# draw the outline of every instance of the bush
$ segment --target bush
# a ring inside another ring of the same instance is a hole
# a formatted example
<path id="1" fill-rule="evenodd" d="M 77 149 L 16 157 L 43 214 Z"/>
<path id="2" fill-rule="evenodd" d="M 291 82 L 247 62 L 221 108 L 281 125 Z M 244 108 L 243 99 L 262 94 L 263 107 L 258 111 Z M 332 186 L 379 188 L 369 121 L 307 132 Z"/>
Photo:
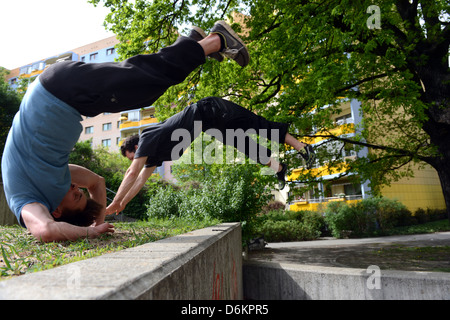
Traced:
<path id="1" fill-rule="evenodd" d="M 286 206 L 285 204 L 279 201 L 270 201 L 270 202 L 263 206 L 261 212 L 261 214 L 266 214 L 272 211 L 277 210 L 284 210 Z"/>
<path id="2" fill-rule="evenodd" d="M 304 224 L 296 220 L 275 221 L 269 219 L 263 223 L 259 230 L 263 234 L 266 241 L 276 242 L 291 241 L 313 240 L 318 238 L 320 235 L 320 231 L 316 230 L 310 226 Z"/>
<path id="3" fill-rule="evenodd" d="M 398 201 L 380 197 L 372 197 L 350 205 L 343 202 L 333 202 L 329 204 L 325 210 L 325 221 L 331 231 L 333 236 L 340 238 L 349 235 L 353 237 L 357 237 L 381 234 L 397 226 L 411 224 L 411 212 L 402 204 Z"/>
<path id="4" fill-rule="evenodd" d="M 204 180 L 202 183 L 189 183 L 181 188 L 163 188 L 157 191 L 155 195 L 151 198 L 147 207 L 147 216 L 152 217 L 164 218 L 179 217 L 197 219 L 213 218 L 225 222 L 242 222 L 243 238 L 247 237 L 252 233 L 253 221 L 263 205 L 267 202 L 269 196 L 265 188 L 265 183 L 258 181 L 259 178 L 254 166 L 237 165 L 233 166 L 222 166 L 221 174 Z"/>
<path id="5" fill-rule="evenodd" d="M 312 211 L 295 211 L 273 210 L 258 218 L 258 224 L 257 233 L 264 235 L 264 240 L 274 242 L 287 241 L 296 241 L 313 240 L 319 238 L 325 225 L 323 217 L 320 213 Z"/>
<path id="6" fill-rule="evenodd" d="M 438 220 L 445 219 L 448 217 L 445 209 L 431 209 L 427 208 L 426 210 L 419 208 L 414 212 L 413 216 L 417 223 L 421 224 Z"/>
<path id="7" fill-rule="evenodd" d="M 181 195 L 177 192 L 175 192 L 175 188 L 169 185 L 167 186 L 161 186 L 156 192 L 147 205 L 147 212 L 149 217 L 163 219 L 168 218 L 179 217 L 179 206 L 182 199 Z"/>

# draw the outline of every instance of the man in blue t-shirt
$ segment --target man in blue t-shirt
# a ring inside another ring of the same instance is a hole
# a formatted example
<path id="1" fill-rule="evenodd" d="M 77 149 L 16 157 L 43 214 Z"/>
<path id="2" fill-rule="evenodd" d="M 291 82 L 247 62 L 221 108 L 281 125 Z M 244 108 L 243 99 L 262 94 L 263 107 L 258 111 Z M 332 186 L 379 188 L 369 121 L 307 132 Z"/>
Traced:
<path id="1" fill-rule="evenodd" d="M 27 228 L 35 237 L 44 241 L 74 240 L 80 237 L 96 237 L 101 234 L 114 231 L 113 226 L 104 222 L 106 210 L 106 196 L 104 179 L 85 168 L 68 164 L 69 155 L 81 133 L 81 115 L 94 116 L 103 112 L 118 112 L 151 105 L 171 86 L 181 82 L 209 56 L 221 62 L 224 56 L 234 60 L 243 67 L 249 62 L 248 52 L 242 41 L 225 22 L 218 20 L 207 37 L 201 29 L 194 27 L 189 37 L 181 37 L 172 45 L 154 54 L 136 56 L 118 63 L 88 64 L 74 61 L 60 62 L 49 67 L 30 86 L 15 117 L 5 145 L 2 161 L 2 176 L 6 200 L 21 225 Z M 80 187 L 87 189 L 91 197 L 85 196 Z"/>

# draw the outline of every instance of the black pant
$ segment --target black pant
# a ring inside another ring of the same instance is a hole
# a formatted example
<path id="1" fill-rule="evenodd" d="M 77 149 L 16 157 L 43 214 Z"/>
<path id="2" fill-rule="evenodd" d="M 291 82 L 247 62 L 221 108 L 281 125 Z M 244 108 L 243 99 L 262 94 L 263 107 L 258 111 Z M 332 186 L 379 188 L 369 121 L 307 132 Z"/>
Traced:
<path id="1" fill-rule="evenodd" d="M 265 165 L 269 163 L 272 151 L 253 140 L 248 134 L 256 134 L 260 137 L 266 138 L 279 144 L 284 143 L 286 134 L 288 133 L 288 124 L 284 123 L 270 121 L 232 102 L 215 97 L 211 97 L 200 100 L 197 104 L 197 107 L 195 111 L 194 120 L 198 121 L 202 121 L 202 131 L 214 132 L 209 129 L 216 129 L 219 134 L 215 137 L 225 144 L 234 147 L 251 159 L 261 164 Z"/>
<path id="2" fill-rule="evenodd" d="M 48 68 L 40 77 L 41 83 L 50 93 L 71 106 L 85 116 L 94 116 L 104 112 L 110 112 L 114 113 L 149 106 L 153 104 L 169 87 L 182 82 L 192 71 L 205 62 L 205 54 L 203 48 L 195 41 L 186 37 L 181 37 L 172 45 L 162 49 L 158 53 L 146 55 L 138 55 L 118 63 L 88 63 L 72 61 L 57 63 Z"/>

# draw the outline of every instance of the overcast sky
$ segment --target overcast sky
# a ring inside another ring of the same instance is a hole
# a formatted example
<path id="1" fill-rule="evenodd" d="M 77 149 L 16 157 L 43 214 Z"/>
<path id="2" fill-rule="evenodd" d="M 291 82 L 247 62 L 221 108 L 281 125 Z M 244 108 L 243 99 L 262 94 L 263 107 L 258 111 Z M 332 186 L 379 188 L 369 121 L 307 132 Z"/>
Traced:
<path id="1" fill-rule="evenodd" d="M 107 32 L 103 26 L 103 21 L 109 9 L 100 6 L 96 7 L 84 0 L 0 0 L 0 66 L 9 69 L 13 69 L 52 56 L 57 55 L 78 47 L 112 36 L 112 32 Z"/>

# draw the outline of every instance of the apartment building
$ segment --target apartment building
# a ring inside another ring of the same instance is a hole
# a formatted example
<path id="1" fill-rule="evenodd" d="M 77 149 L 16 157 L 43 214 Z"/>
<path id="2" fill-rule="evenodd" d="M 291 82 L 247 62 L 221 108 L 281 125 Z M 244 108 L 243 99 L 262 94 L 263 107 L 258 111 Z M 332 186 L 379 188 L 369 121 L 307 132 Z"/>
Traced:
<path id="1" fill-rule="evenodd" d="M 315 188 L 322 193 L 320 196 L 316 196 L 315 190 L 311 190 L 289 202 L 287 200 L 292 190 L 288 188 L 279 192 L 274 193 L 276 199 L 286 203 L 291 210 L 317 210 L 318 207 L 332 201 L 356 202 L 371 196 L 370 193 L 369 180 L 362 184 L 355 184 L 347 177 L 343 177 L 337 180 L 331 181 L 347 170 L 344 165 L 340 171 L 329 172 L 326 167 L 321 167 L 317 164 L 311 170 L 330 183 L 318 183 Z M 427 165 L 424 169 L 417 169 L 413 178 L 403 178 L 397 182 L 392 182 L 390 186 L 381 186 L 381 195 L 391 199 L 397 199 L 406 206 L 413 212 L 419 208 L 442 209 L 446 208 L 440 182 L 437 173 L 432 167 Z M 355 135 L 355 129 L 362 120 L 360 109 L 361 105 L 359 101 L 353 99 L 345 101 L 341 104 L 341 113 L 333 118 L 336 127 L 331 132 L 337 136 L 345 135 L 349 138 Z M 369 151 L 366 147 L 357 152 L 351 150 L 349 151 L 342 148 L 342 159 L 368 156 L 367 155 Z M 314 138 L 307 142 L 316 147 L 326 141 L 325 138 Z M 300 168 L 294 170 L 289 177 L 289 181 L 296 181 L 299 175 Z"/>

